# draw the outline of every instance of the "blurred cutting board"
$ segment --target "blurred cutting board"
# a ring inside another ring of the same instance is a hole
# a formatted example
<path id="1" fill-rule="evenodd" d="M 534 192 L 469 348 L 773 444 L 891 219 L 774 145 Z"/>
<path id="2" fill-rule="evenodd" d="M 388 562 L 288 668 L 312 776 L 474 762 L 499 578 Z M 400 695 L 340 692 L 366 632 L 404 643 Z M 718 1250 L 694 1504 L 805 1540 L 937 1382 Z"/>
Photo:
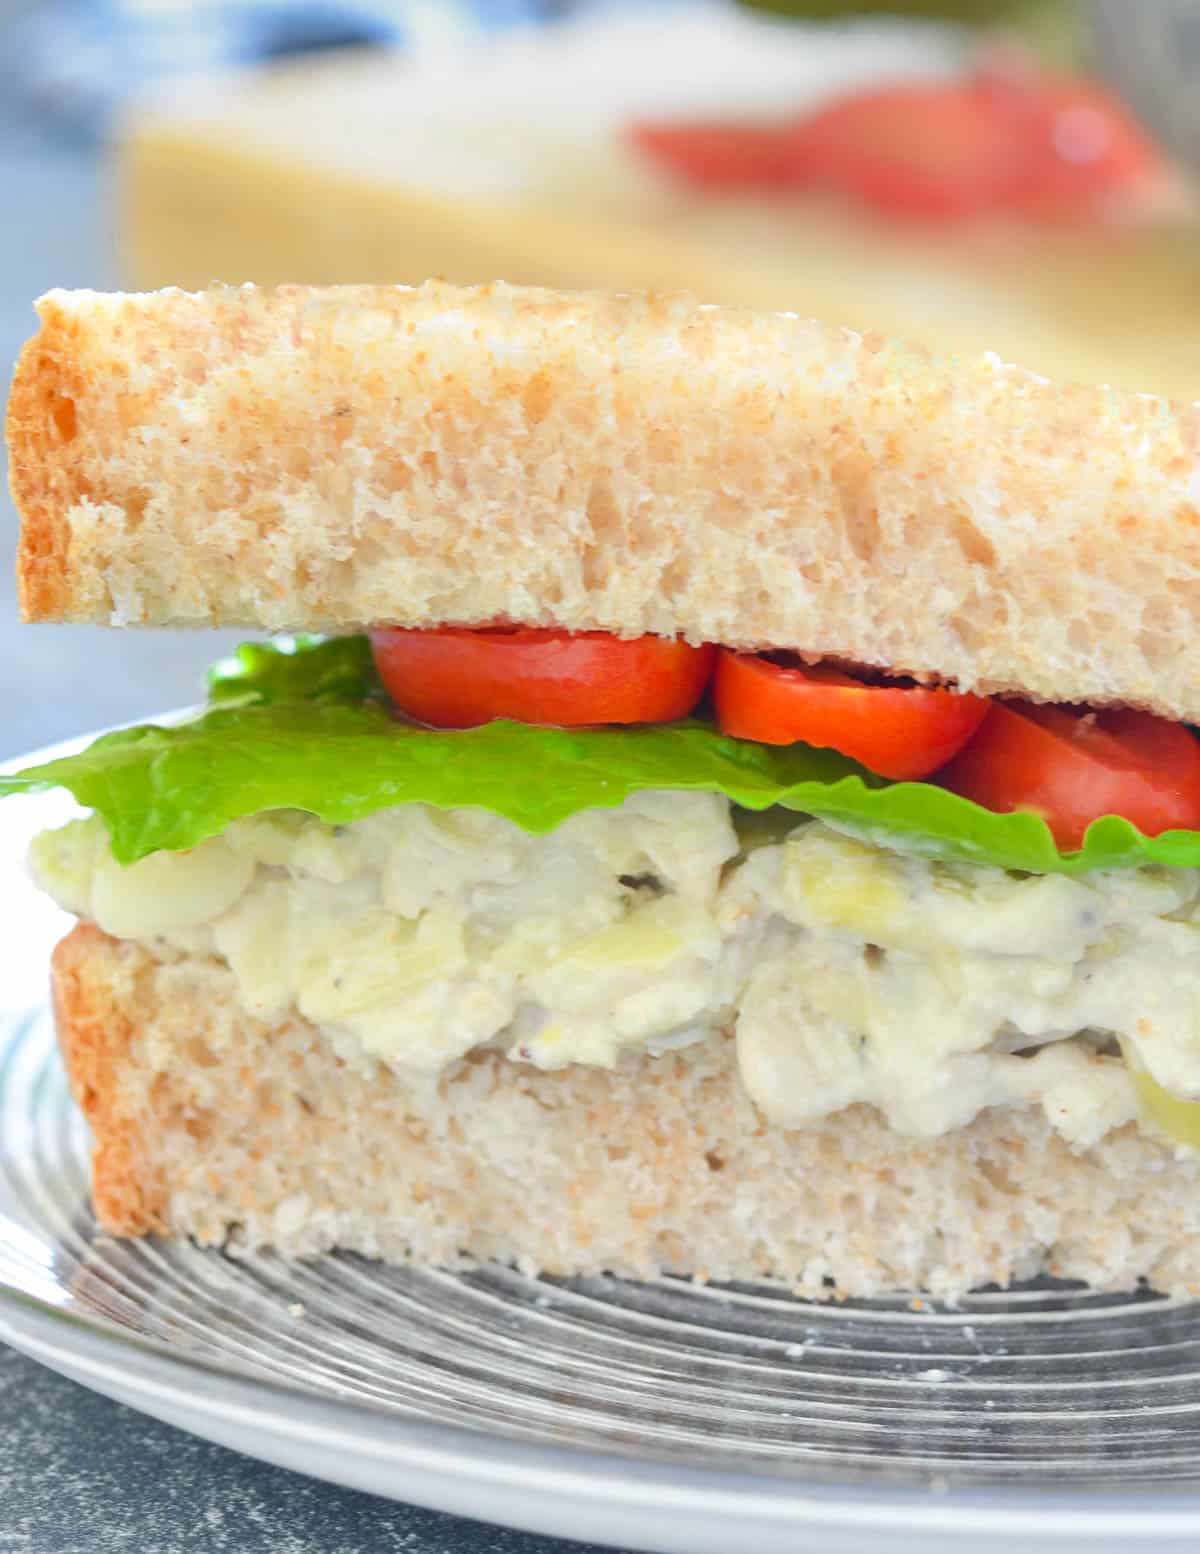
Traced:
<path id="1" fill-rule="evenodd" d="M 494 42 L 484 49 L 412 63 L 391 54 L 344 56 L 206 83 L 132 115 L 117 146 L 117 184 L 126 275 L 138 287 L 236 282 L 418 281 L 434 274 L 462 282 L 496 279 L 547 286 L 686 289 L 709 301 L 795 311 L 921 339 L 949 352 L 988 349 L 1048 374 L 1200 399 L 1200 235 L 1184 220 L 1131 230 L 972 231 L 901 229 L 824 205 L 701 196 L 669 186 L 625 145 L 621 129 L 638 115 L 782 113 L 881 77 L 941 76 L 961 65 L 965 35 L 953 29 L 884 19 L 836 27 L 792 23 L 717 7 L 603 17 Z"/>

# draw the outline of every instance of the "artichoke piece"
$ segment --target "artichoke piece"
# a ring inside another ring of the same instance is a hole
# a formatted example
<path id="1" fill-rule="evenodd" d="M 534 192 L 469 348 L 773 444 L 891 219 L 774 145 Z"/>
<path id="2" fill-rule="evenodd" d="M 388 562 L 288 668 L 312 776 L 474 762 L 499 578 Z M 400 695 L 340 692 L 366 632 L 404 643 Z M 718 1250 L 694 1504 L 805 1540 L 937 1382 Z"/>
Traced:
<path id="1" fill-rule="evenodd" d="M 1127 1051 L 1126 1062 L 1134 1084 L 1141 1116 L 1175 1143 L 1200 1149 L 1200 1101 L 1193 1101 L 1175 1096 L 1158 1083 L 1148 1071 Z"/>

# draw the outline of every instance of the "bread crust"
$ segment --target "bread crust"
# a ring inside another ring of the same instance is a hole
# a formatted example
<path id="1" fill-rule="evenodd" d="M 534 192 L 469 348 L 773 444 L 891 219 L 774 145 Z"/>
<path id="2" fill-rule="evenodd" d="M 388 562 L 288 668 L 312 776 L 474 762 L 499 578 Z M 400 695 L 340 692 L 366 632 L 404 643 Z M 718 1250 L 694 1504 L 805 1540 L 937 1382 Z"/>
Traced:
<path id="1" fill-rule="evenodd" d="M 166 1192 L 154 1165 L 154 1111 L 131 1106 L 129 1092 L 121 1087 L 121 1077 L 135 1048 L 138 1034 L 126 1010 L 134 1000 L 119 979 L 119 972 L 142 969 L 128 956 L 123 967 L 111 956 L 112 942 L 94 925 L 80 923 L 56 948 L 50 965 L 53 1011 L 72 1094 L 94 1132 L 92 1188 L 94 1207 L 101 1224 L 115 1235 L 134 1236 L 165 1229 Z M 97 967 L 106 957 L 109 975 L 103 984 L 96 978 Z"/>
<path id="2" fill-rule="evenodd" d="M 83 398 L 81 366 L 71 350 L 72 332 L 64 323 L 29 340 L 18 358 L 7 413 L 10 491 L 22 524 L 17 565 L 18 597 L 22 618 L 31 621 L 60 619 L 69 607 L 67 580 L 69 561 L 69 513 L 87 496 L 87 484 L 73 447 L 77 406 Z"/>
<path id="3" fill-rule="evenodd" d="M 438 1084 L 410 1087 L 391 1069 L 342 1062 L 319 1032 L 298 1018 L 266 1024 L 238 1008 L 232 974 L 217 961 L 156 957 L 146 945 L 115 941 L 87 925 L 76 929 L 54 958 L 59 1037 L 75 1090 L 96 1132 L 95 1209 L 104 1228 L 121 1236 L 153 1230 L 304 1255 L 339 1246 L 392 1260 L 444 1264 L 491 1256 L 560 1276 L 610 1270 L 638 1277 L 671 1272 L 738 1281 L 778 1277 L 814 1297 L 924 1288 L 949 1298 L 985 1282 L 1003 1283 L 1044 1270 L 1103 1288 L 1129 1288 L 1144 1276 L 1170 1292 L 1200 1295 L 1200 1170 L 1128 1126 L 1086 1152 L 1073 1151 L 1035 1110 L 995 1109 L 941 1139 L 912 1141 L 892 1133 L 871 1108 L 853 1107 L 811 1129 L 792 1131 L 766 1125 L 739 1084 L 732 1041 L 719 1039 L 658 1058 L 628 1058 L 611 1071 L 577 1066 L 548 1074 L 482 1050 L 452 1067 Z"/>
<path id="4" fill-rule="evenodd" d="M 786 316 L 701 307 L 689 299 L 429 285 L 417 287 L 234 289 L 109 296 L 55 291 L 38 303 L 43 325 L 18 362 L 8 423 L 14 497 L 23 520 L 18 569 L 25 618 L 117 624 L 243 625 L 275 630 L 512 621 L 800 649 L 977 688 L 1050 700 L 1129 704 L 1200 721 L 1200 409 L 1101 388 L 1055 385 L 991 358 L 941 362 L 920 350 Z"/>

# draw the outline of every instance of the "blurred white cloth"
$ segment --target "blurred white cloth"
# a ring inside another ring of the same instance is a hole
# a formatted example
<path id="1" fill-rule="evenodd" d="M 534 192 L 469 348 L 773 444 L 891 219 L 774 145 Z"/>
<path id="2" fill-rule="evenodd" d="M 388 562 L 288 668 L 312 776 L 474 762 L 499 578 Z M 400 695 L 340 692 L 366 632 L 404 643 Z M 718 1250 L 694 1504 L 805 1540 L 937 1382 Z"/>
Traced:
<path id="1" fill-rule="evenodd" d="M 27 113 L 54 127 L 92 138 L 101 136 L 127 96 L 186 76 L 340 47 L 389 46 L 426 54 L 493 31 L 549 20 L 570 12 L 595 8 L 603 0 L 41 0 L 0 33 L 0 78 L 6 94 L 23 101 Z"/>

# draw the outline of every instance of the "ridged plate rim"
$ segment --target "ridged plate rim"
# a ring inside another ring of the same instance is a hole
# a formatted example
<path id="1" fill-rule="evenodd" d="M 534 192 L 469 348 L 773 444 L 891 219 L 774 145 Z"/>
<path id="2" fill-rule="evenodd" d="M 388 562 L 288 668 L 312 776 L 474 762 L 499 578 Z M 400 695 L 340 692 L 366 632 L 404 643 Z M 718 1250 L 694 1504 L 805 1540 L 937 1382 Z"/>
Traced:
<path id="1" fill-rule="evenodd" d="M 0 1288 L 0 1336 L 15 1348 L 94 1389 L 209 1439 L 246 1451 L 244 1428 L 270 1427 L 271 1441 L 252 1455 L 335 1482 L 442 1510 L 556 1536 L 619 1544 L 663 1554 L 730 1554 L 730 1531 L 736 1527 L 746 1549 L 795 1553 L 797 1535 L 822 1536 L 821 1554 L 880 1547 L 879 1538 L 911 1540 L 917 1549 L 955 1548 L 969 1535 L 977 1548 L 1010 1548 L 1019 1537 L 1029 1549 L 1194 1549 L 1200 1532 L 1200 1499 L 1153 1485 L 1143 1490 L 1027 1491 L 1015 1488 L 959 1489 L 942 1493 L 910 1486 L 865 1487 L 779 1479 L 749 1472 L 714 1472 L 639 1462 L 586 1450 L 502 1440 L 462 1427 L 411 1422 L 331 1399 L 311 1398 L 271 1382 L 244 1380 L 195 1358 L 181 1359 L 145 1338 L 109 1331 Z M 525 1495 L 542 1497 L 541 1506 L 519 1509 Z M 313 1453 L 329 1452 L 324 1470 L 315 1468 Z"/>

